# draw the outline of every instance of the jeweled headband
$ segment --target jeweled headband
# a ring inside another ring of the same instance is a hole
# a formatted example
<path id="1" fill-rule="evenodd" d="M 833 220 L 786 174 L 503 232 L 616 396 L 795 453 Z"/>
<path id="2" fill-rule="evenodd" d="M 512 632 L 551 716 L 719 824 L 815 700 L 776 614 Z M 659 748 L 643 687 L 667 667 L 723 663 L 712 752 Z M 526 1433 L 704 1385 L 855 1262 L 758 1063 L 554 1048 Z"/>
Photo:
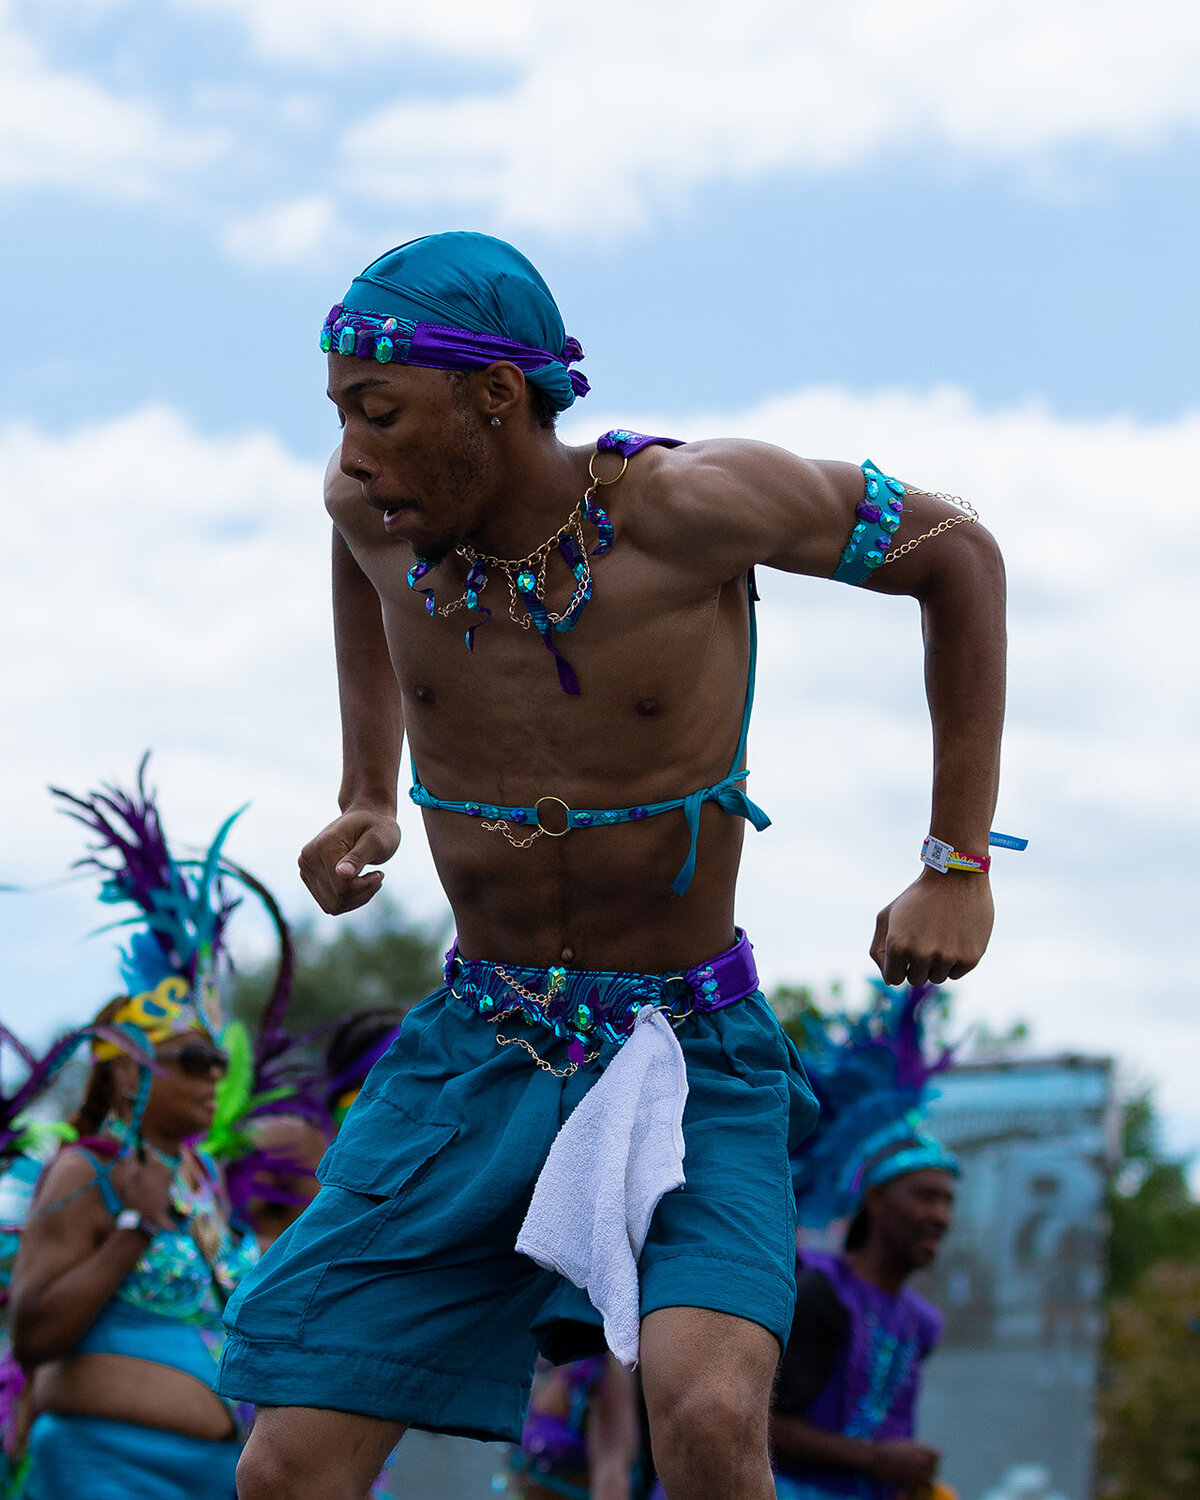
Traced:
<path id="1" fill-rule="evenodd" d="M 497 335 L 346 308 L 340 302 L 331 309 L 323 326 L 320 343 L 322 350 L 365 359 L 373 358 L 384 364 L 396 362 L 438 369 L 473 370 L 498 361 L 512 362 L 528 376 L 554 363 L 566 367 L 575 396 L 587 395 L 590 387 L 586 375 L 569 367 L 583 358 L 583 349 L 577 340 L 568 336 L 561 352 L 557 354 Z"/>

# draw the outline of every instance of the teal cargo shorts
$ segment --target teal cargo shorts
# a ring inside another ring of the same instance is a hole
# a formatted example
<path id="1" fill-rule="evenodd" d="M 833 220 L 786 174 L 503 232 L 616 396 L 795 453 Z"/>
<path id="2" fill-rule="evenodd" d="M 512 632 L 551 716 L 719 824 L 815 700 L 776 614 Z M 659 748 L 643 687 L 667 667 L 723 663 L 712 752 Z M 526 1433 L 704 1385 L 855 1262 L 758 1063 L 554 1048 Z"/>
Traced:
<path id="1" fill-rule="evenodd" d="M 599 1319 L 581 1292 L 513 1249 L 535 1182 L 556 1133 L 616 1050 L 610 1042 L 596 1061 L 567 1076 L 567 1043 L 541 1027 L 506 1019 L 499 1034 L 528 1042 L 544 1065 L 519 1044 L 498 1045 L 498 1030 L 448 989 L 440 989 L 408 1015 L 398 1039 L 373 1069 L 318 1171 L 322 1189 L 300 1219 L 280 1237 L 230 1300 L 218 1388 L 223 1396 L 259 1404 L 341 1410 L 482 1439 L 518 1442 L 537 1353 L 561 1363 L 599 1350 Z M 794 1204 L 787 1153 L 812 1129 L 818 1111 L 799 1057 L 760 992 L 709 1014 L 692 1014 L 676 1028 L 687 1064 L 689 1091 L 684 1117 L 686 1184 L 660 1200 L 639 1263 L 641 1315 L 673 1305 L 705 1308 L 750 1319 L 786 1342 L 794 1305 Z"/>

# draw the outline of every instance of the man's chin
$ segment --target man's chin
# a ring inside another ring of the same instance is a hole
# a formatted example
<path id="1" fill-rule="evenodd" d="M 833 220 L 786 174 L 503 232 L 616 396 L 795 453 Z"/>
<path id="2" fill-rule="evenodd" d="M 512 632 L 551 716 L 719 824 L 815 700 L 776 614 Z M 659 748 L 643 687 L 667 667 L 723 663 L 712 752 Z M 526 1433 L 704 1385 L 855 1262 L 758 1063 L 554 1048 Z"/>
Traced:
<path id="1" fill-rule="evenodd" d="M 407 507 L 386 513 L 384 520 L 384 527 L 389 539 L 407 544 L 422 559 L 434 564 L 441 561 L 453 550 L 457 539 L 448 537 L 444 533 L 433 534 L 418 511 Z"/>

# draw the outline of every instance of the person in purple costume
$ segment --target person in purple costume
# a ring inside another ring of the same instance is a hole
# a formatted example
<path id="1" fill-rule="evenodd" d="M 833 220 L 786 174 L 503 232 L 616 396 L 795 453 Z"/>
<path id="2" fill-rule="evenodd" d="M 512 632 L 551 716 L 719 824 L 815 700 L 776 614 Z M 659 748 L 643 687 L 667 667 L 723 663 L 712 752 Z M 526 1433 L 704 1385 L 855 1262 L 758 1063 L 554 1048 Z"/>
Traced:
<path id="1" fill-rule="evenodd" d="M 835 579 L 918 601 L 934 739 L 933 860 L 876 918 L 870 953 L 890 982 L 956 979 L 980 962 L 994 922 L 985 856 L 997 791 L 1004 674 L 1004 577 L 997 544 L 954 505 L 859 463 L 807 460 L 765 444 L 735 440 L 678 442 L 616 430 L 580 447 L 559 441 L 554 418 L 588 388 L 549 288 L 524 255 L 489 236 L 456 232 L 417 239 L 367 266 L 324 323 L 327 381 L 343 434 L 327 474 L 343 751 L 339 814 L 302 851 L 301 875 L 326 913 L 352 912 L 375 896 L 398 846 L 397 785 L 405 737 L 415 762 L 412 789 L 458 929 L 442 987 L 415 1009 L 372 1072 L 321 1167 L 321 1192 L 228 1307 L 221 1390 L 256 1400 L 259 1416 L 238 1475 L 242 1500 L 357 1500 L 407 1425 L 518 1442 L 540 1341 L 535 1331 L 562 1282 L 515 1247 L 535 1183 L 563 1122 L 619 1056 L 649 1005 L 686 1061 L 686 1184 L 656 1202 L 636 1266 L 641 1372 L 657 1469 L 671 1500 L 767 1500 L 773 1493 L 767 1441 L 769 1393 L 794 1306 L 794 1237 L 786 1217 L 788 1156 L 816 1116 L 800 1060 L 758 989 L 748 938 L 734 926 L 734 896 L 745 822 L 769 823 L 743 789 L 754 649 L 753 568 Z M 864 672 L 864 696 L 889 668 L 883 645 Z M 862 796 L 894 799 L 887 774 Z M 914 809 L 914 867 L 925 830 Z"/>
<path id="2" fill-rule="evenodd" d="M 538 1372 L 520 1444 L 509 1451 L 507 1488 L 523 1500 L 639 1500 L 648 1488 L 640 1453 L 642 1438 L 636 1377 L 609 1354 Z"/>
<path id="3" fill-rule="evenodd" d="M 809 1027 L 814 1060 L 809 1073 L 824 1112 L 818 1128 L 796 1155 L 794 1173 L 800 1219 L 813 1227 L 851 1216 L 840 1255 L 801 1248 L 797 1258 L 797 1307 L 774 1390 L 770 1428 L 779 1500 L 908 1500 L 931 1495 L 942 1455 L 915 1439 L 915 1410 L 922 1365 L 941 1337 L 942 1316 L 906 1284 L 913 1273 L 931 1266 L 951 1223 L 959 1165 L 920 1125 L 928 1076 L 950 1060 L 947 1052 L 930 1068 L 921 1052 L 922 1013 L 932 995 L 926 986 L 901 995 L 882 986 L 869 1015 L 850 1025 L 848 1039 L 832 1046 L 815 1021 Z"/>

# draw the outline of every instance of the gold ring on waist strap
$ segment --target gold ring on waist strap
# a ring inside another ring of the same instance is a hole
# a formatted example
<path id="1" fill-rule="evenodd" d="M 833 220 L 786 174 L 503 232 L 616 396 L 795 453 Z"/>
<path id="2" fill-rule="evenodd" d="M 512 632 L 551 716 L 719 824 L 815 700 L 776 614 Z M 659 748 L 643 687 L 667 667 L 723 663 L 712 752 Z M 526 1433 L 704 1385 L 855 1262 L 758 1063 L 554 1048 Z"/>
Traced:
<path id="1" fill-rule="evenodd" d="M 557 797 L 548 795 L 537 798 L 534 804 L 534 809 L 538 827 L 545 835 L 553 837 L 560 837 L 571 831 L 570 817 L 571 809 L 563 800 Z M 543 824 L 540 817 L 540 806 L 546 802 L 556 803 L 562 808 L 567 819 L 566 825 L 562 830 L 556 831 L 550 829 Z"/>

